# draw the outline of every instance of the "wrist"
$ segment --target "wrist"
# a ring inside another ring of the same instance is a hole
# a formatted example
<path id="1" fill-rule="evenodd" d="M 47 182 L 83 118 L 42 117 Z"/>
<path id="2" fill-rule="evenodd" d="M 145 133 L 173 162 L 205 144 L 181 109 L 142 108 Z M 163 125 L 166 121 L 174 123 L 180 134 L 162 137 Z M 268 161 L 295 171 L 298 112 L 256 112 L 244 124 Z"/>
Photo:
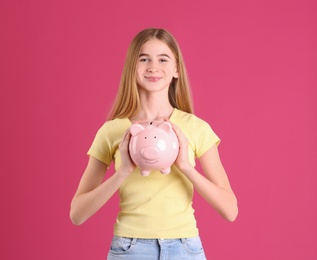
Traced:
<path id="1" fill-rule="evenodd" d="M 190 164 L 183 164 L 179 166 L 177 166 L 180 171 L 184 174 L 186 175 L 191 173 L 194 169 L 194 167 Z"/>
<path id="2" fill-rule="evenodd" d="M 116 175 L 121 178 L 125 178 L 124 179 L 128 177 L 133 171 L 133 169 L 129 169 L 123 168 L 120 167 L 116 172 Z"/>

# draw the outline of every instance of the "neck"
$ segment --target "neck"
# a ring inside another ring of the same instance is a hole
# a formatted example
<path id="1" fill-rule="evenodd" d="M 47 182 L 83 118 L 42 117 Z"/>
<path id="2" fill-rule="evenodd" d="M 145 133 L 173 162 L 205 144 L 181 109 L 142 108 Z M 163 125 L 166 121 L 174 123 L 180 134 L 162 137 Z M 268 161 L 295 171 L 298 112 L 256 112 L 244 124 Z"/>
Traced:
<path id="1" fill-rule="evenodd" d="M 168 97 L 165 96 L 163 99 L 160 95 L 155 95 L 155 93 L 150 94 L 152 95 L 144 96 L 140 95 L 140 99 L 141 103 L 140 109 L 137 114 L 130 118 L 131 121 L 136 122 L 134 121 L 139 121 L 144 122 L 157 120 L 160 121 L 169 118 L 173 111 L 173 108 L 169 102 Z"/>

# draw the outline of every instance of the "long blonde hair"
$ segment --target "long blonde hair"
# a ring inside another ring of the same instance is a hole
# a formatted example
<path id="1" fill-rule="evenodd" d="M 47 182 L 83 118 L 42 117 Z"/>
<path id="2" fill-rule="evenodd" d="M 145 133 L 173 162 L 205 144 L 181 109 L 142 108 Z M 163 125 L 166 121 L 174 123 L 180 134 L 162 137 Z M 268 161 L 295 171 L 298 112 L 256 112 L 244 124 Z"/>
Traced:
<path id="1" fill-rule="evenodd" d="M 169 32 L 164 29 L 150 28 L 143 30 L 136 35 L 132 41 L 129 47 L 126 58 L 117 95 L 112 108 L 107 119 L 124 118 L 128 118 L 136 114 L 140 106 L 140 102 L 136 77 L 136 68 L 142 46 L 150 39 L 158 39 L 167 45 L 171 50 L 176 60 L 177 64 L 178 78 L 173 78 L 170 84 L 168 94 L 170 103 L 173 107 L 189 113 L 193 113 L 193 106 L 190 89 L 185 66 L 181 51 L 176 40 Z"/>

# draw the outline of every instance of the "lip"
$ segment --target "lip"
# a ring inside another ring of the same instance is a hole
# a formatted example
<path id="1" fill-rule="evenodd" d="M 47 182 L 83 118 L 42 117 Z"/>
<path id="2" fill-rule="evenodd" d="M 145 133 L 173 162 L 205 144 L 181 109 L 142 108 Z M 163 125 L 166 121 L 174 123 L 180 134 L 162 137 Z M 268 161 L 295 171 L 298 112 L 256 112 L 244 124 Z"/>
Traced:
<path id="1" fill-rule="evenodd" d="M 155 82 L 159 81 L 162 77 L 154 76 L 145 76 L 145 79 L 151 82 Z"/>

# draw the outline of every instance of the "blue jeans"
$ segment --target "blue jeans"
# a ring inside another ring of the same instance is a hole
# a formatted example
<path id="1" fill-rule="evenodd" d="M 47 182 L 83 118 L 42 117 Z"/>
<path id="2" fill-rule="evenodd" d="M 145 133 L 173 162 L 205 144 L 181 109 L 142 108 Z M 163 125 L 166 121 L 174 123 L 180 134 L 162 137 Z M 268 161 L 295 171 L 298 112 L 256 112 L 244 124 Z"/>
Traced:
<path id="1" fill-rule="evenodd" d="M 129 238 L 114 236 L 112 241 L 111 246 L 107 259 L 110 260 L 144 260 L 181 260 L 204 260 L 206 259 L 200 238 L 199 236 L 191 238 L 171 239 L 147 239 Z"/>

